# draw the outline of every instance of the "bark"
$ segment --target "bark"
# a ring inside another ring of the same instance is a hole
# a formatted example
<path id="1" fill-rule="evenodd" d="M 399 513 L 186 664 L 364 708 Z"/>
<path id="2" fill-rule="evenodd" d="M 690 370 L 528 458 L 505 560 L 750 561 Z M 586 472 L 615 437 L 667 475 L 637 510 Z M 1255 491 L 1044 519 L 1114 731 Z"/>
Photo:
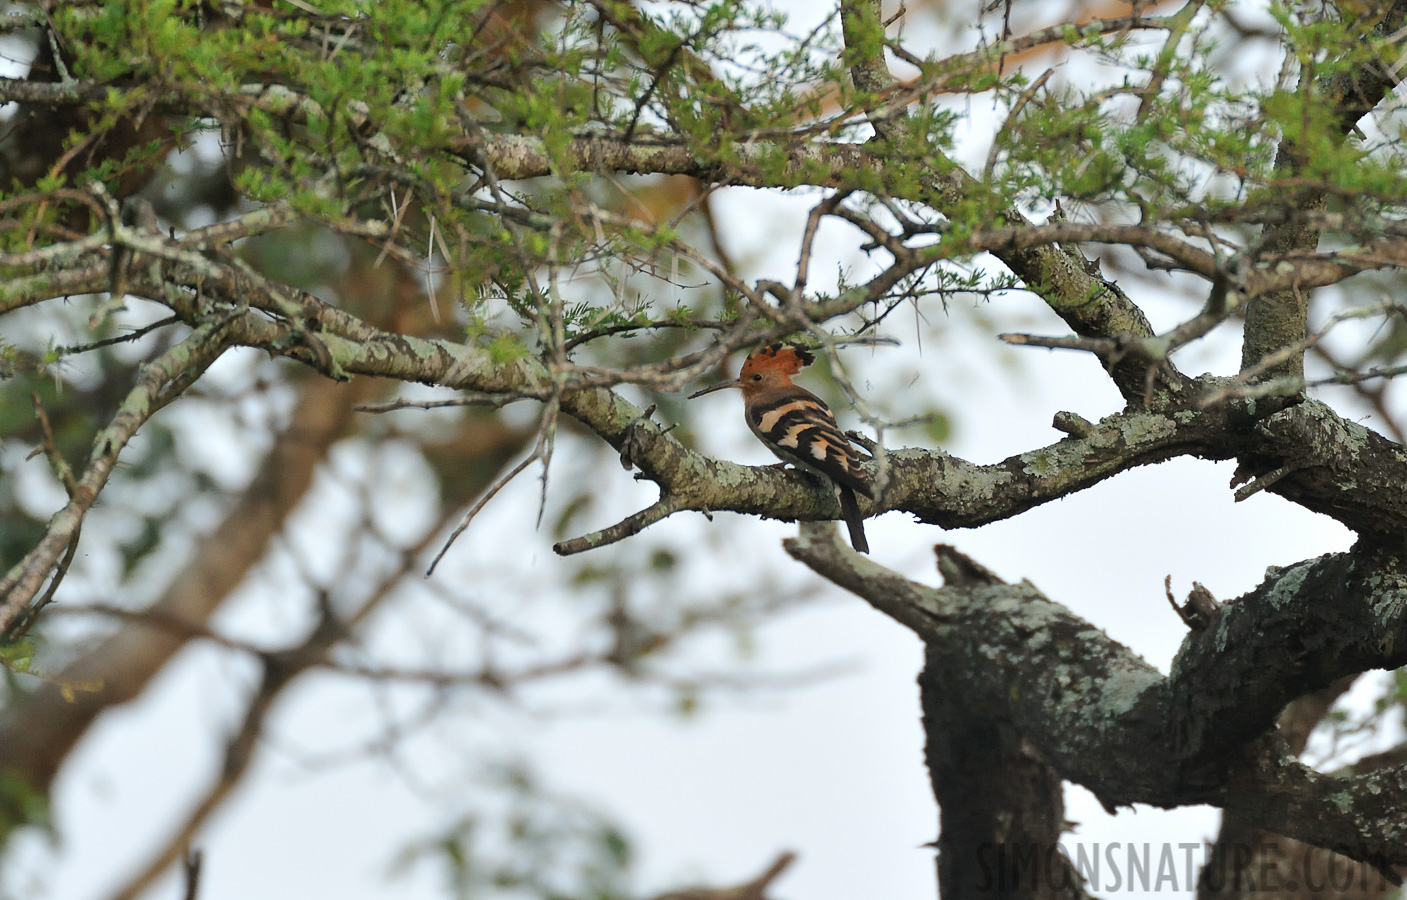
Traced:
<path id="1" fill-rule="evenodd" d="M 1253 826 L 1337 851 L 1380 868 L 1407 863 L 1407 848 L 1399 813 L 1407 801 L 1407 765 L 1369 773 L 1329 777 L 1300 766 L 1273 728 L 1275 717 L 1290 699 L 1369 668 L 1394 668 L 1407 662 L 1407 585 L 1399 552 L 1361 543 L 1353 550 L 1271 573 L 1257 590 L 1219 608 L 1206 628 L 1188 635 L 1167 676 L 1030 586 L 961 581 L 936 589 L 916 584 L 840 546 L 826 529 L 810 526 L 785 547 L 800 561 L 916 632 L 929 648 L 928 672 L 942 672 L 942 693 L 1011 726 L 1060 777 L 1086 786 L 1110 809 L 1139 802 L 1167 808 L 1201 802 L 1236 810 Z"/>
<path id="2" fill-rule="evenodd" d="M 1082 878 L 1059 849 L 1058 841 L 1065 828 L 1062 779 L 1007 717 L 970 701 L 968 696 L 952 687 L 957 681 L 951 656 L 930 649 L 920 678 L 924 730 L 927 737 L 926 760 L 940 813 L 941 832 L 936 845 L 939 892 L 943 898 L 1000 897 L 1084 898 Z M 984 572 L 969 570 L 965 584 L 1000 583 Z"/>
<path id="3" fill-rule="evenodd" d="M 1012 897 L 1076 898 L 1085 896 L 1081 877 L 1059 849 L 1058 841 L 1065 827 L 1061 776 L 1042 761 L 1040 754 L 1011 724 L 966 707 L 950 688 L 940 660 L 931 660 L 920 679 L 927 744 L 926 759 L 939 808 L 941 829 L 937 844 L 938 891 L 943 898 Z"/>

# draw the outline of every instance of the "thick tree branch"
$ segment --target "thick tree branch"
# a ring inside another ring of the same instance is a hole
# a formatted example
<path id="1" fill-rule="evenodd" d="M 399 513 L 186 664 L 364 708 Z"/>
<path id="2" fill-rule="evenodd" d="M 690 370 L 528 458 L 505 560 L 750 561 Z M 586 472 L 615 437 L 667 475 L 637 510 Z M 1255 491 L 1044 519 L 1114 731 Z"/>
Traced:
<path id="1" fill-rule="evenodd" d="M 941 819 L 938 853 L 939 894 L 945 898 L 989 897 L 1003 888 L 1030 889 L 1029 897 L 1072 898 L 1084 897 L 1083 879 L 1060 851 L 1057 843 L 1068 825 L 1064 817 L 1063 786 L 1060 776 L 1006 718 L 992 715 L 992 710 L 971 704 L 963 693 L 948 689 L 954 678 L 947 670 L 953 658 L 930 650 L 920 679 L 927 763 Z M 953 548 L 939 546 L 939 567 L 948 585 L 999 585 L 1002 581 Z"/>
<path id="2" fill-rule="evenodd" d="M 1407 648 L 1395 646 L 1407 621 L 1407 576 L 1400 561 L 1401 542 L 1385 548 L 1362 541 L 1352 552 L 1326 556 L 1282 570 L 1272 570 L 1260 587 L 1233 602 L 1222 605 L 1207 628 L 1188 635 L 1175 660 L 1167 681 L 1168 703 L 1175 723 L 1171 738 L 1193 781 L 1200 772 L 1219 768 L 1233 751 L 1271 729 L 1288 702 L 1345 676 L 1380 667 L 1395 668 L 1407 659 Z"/>
<path id="3" fill-rule="evenodd" d="M 1240 457 L 1247 478 L 1284 468 L 1273 490 L 1360 531 L 1397 531 L 1403 512 L 1400 491 L 1349 491 L 1350 484 L 1390 485 L 1407 479 L 1407 458 L 1396 446 L 1314 402 L 1287 409 L 1256 425 L 1252 407 L 1267 416 L 1275 406 L 1246 406 L 1234 401 L 1203 409 L 1198 398 L 1218 388 L 1214 378 L 1186 385 L 1154 410 L 1126 413 L 1105 420 L 1091 432 L 988 466 L 977 466 L 949 456 L 921 451 L 897 451 L 890 456 L 893 485 L 886 494 L 885 509 L 901 509 L 946 527 L 967 527 L 1002 519 L 1082 489 L 1129 468 L 1187 454 L 1213 458 Z M 496 365 L 482 348 L 384 331 L 303 293 L 290 291 L 273 304 L 298 325 L 248 313 L 230 318 L 226 339 L 304 361 L 333 377 L 366 374 L 495 394 L 547 397 L 553 376 L 535 359 Z M 832 497 L 798 475 L 740 467 L 705 459 L 642 418 L 643 411 L 607 389 L 565 389 L 561 407 L 623 453 L 671 497 L 676 510 L 728 510 L 786 520 L 835 519 L 838 509 Z M 770 332 L 735 331 L 703 350 L 674 361 L 673 382 L 705 369 L 732 350 L 785 330 L 775 325 Z M 249 299 L 232 276 L 217 268 L 202 288 L 212 296 Z M 657 368 L 636 375 L 614 373 L 619 380 L 657 381 L 667 370 Z M 167 295 L 165 301 L 183 316 L 198 315 L 189 302 Z M 1335 434 L 1351 439 L 1346 445 L 1329 439 Z"/>
<path id="4" fill-rule="evenodd" d="M 1251 756 L 1242 770 L 1235 774 L 1218 805 L 1235 810 L 1238 817 L 1262 829 L 1375 866 L 1383 877 L 1378 881 L 1400 886 L 1402 880 L 1394 869 L 1404 865 L 1404 838 L 1401 813 L 1407 794 L 1407 766 L 1397 766 L 1369 774 L 1338 777 L 1315 772 L 1286 753 L 1278 740 L 1262 742 L 1260 754 Z"/>
<path id="5" fill-rule="evenodd" d="M 820 529 L 806 529 L 785 548 L 809 567 L 914 630 L 928 645 L 931 665 L 946 673 L 943 689 L 1009 723 L 1065 778 L 1086 786 L 1110 806 L 1140 802 L 1167 807 L 1203 802 L 1249 810 L 1255 825 L 1380 865 L 1407 863 L 1407 844 L 1401 840 L 1399 811 L 1407 801 L 1407 767 L 1348 779 L 1317 775 L 1298 765 L 1269 737 L 1276 713 L 1292 697 L 1367 668 L 1394 668 L 1407 662 L 1407 584 L 1398 555 L 1370 546 L 1277 572 L 1254 593 L 1223 607 L 1216 622 L 1189 637 L 1167 677 L 1027 584 L 1005 585 L 981 578 L 935 589 L 909 581 L 844 547 Z M 1267 628 L 1247 626 L 1256 617 L 1271 620 Z"/>
<path id="6" fill-rule="evenodd" d="M 1305 403 L 1274 414 L 1275 404 L 1227 401 L 1205 409 L 1199 398 L 1218 392 L 1222 382 L 1206 378 L 1167 395 L 1152 408 L 1108 418 L 1093 431 L 989 466 L 976 466 L 943 454 L 898 450 L 889 459 L 894 484 L 886 494 L 885 509 L 902 509 L 946 527 L 966 527 L 1002 519 L 1089 486 L 1129 468 L 1183 455 L 1241 459 L 1243 480 L 1278 471 L 1272 490 L 1360 531 L 1396 533 L 1407 509 L 1399 491 L 1385 489 L 1407 480 L 1407 458 L 1396 445 L 1340 417 L 1320 403 Z M 366 374 L 495 394 L 547 398 L 554 378 L 562 382 L 561 407 L 623 453 L 671 498 L 675 510 L 727 510 L 788 520 L 836 518 L 834 499 L 799 476 L 747 469 L 702 458 L 644 419 L 640 409 L 607 389 L 586 384 L 639 382 L 674 387 L 715 365 L 732 351 L 785 334 L 786 324 L 751 331 L 747 319 L 702 350 L 639 371 L 559 370 L 555 375 L 534 358 L 497 365 L 484 348 L 384 331 L 307 293 L 289 290 L 262 302 L 233 271 L 213 264 L 201 266 L 201 290 L 231 305 L 267 306 L 277 319 L 251 312 L 226 314 L 225 339 L 302 361 L 335 378 Z M 134 278 L 134 288 L 142 285 L 194 325 L 202 320 L 193 295 L 163 290 L 168 284 Z M 1369 492 L 1350 489 L 1366 483 L 1385 488 Z"/>

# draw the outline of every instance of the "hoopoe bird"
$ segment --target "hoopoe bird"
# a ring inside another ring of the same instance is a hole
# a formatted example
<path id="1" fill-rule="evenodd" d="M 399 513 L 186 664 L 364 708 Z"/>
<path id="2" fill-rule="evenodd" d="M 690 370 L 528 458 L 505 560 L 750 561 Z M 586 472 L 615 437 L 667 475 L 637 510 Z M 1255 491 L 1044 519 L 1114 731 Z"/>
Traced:
<path id="1" fill-rule="evenodd" d="M 743 392 L 746 422 L 754 434 L 777 458 L 825 479 L 837 488 L 841 507 L 854 549 L 869 553 L 856 493 L 872 498 L 872 490 L 859 467 L 858 455 L 840 430 L 830 409 L 819 397 L 793 382 L 792 376 L 815 360 L 813 353 L 778 342 L 755 351 L 744 361 L 739 377 L 693 393 L 689 400 L 721 389 L 738 388 Z"/>

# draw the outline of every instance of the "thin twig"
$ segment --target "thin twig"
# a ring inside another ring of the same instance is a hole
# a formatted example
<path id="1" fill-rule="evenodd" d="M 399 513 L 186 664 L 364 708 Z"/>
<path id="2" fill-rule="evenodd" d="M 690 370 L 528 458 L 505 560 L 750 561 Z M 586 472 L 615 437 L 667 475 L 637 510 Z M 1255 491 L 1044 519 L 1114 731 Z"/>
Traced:
<path id="1" fill-rule="evenodd" d="M 1054 69 L 1048 68 L 1026 89 L 1018 96 L 1017 101 L 1004 119 L 995 136 L 984 167 L 982 177 L 983 183 L 990 183 L 1002 146 L 1002 141 L 1009 133 L 1011 125 L 1039 91 L 1054 74 Z"/>
<path id="2" fill-rule="evenodd" d="M 849 189 L 842 189 L 834 192 L 812 208 L 809 213 L 802 237 L 794 284 L 787 304 L 795 308 L 800 307 L 805 289 L 808 282 L 810 265 L 814 244 L 822 220 L 840 207 L 853 191 Z"/>
<path id="3" fill-rule="evenodd" d="M 529 395 L 507 392 L 498 395 L 490 394 L 468 393 L 463 396 L 441 400 L 417 400 L 401 399 L 380 403 L 361 404 L 355 407 L 355 411 L 367 413 L 384 413 L 407 409 L 429 410 L 442 408 L 465 407 L 484 407 L 499 408 L 524 399 L 537 399 Z"/>
<path id="4" fill-rule="evenodd" d="M 552 400 L 545 411 L 539 425 L 536 443 L 532 452 L 510 470 L 495 481 L 470 508 L 433 558 L 425 573 L 425 577 L 430 577 L 449 548 L 468 527 L 481 510 L 504 488 L 535 461 L 543 460 L 545 470 L 550 459 L 550 442 L 555 432 L 557 413 L 560 409 L 560 400 Z M 544 471 L 543 486 L 544 499 L 546 488 L 546 474 Z"/>
<path id="5" fill-rule="evenodd" d="M 649 526 L 677 512 L 681 507 L 673 497 L 666 495 L 654 504 L 607 528 L 554 544 L 553 549 L 558 555 L 567 556 L 608 545 L 639 533 Z"/>
<path id="6" fill-rule="evenodd" d="M 109 346 L 135 341 L 156 330 L 175 324 L 180 324 L 181 320 L 179 316 L 173 315 L 137 329 L 126 334 L 81 345 L 62 346 L 54 349 L 55 354 L 62 356 L 76 355 Z"/>
<path id="7" fill-rule="evenodd" d="M 1331 316 L 1321 328 L 1292 344 L 1284 346 L 1239 373 L 1225 384 L 1204 396 L 1200 402 L 1204 408 L 1223 401 L 1232 396 L 1249 399 L 1265 396 L 1289 396 L 1309 387 L 1333 384 L 1349 385 L 1376 378 L 1392 378 L 1407 371 L 1407 366 L 1379 367 L 1362 372 L 1339 373 L 1324 379 L 1308 380 L 1301 376 L 1280 377 L 1258 382 L 1257 378 L 1284 362 L 1313 348 L 1340 324 L 1346 321 L 1403 311 L 1403 306 L 1396 301 L 1385 300 L 1376 305 L 1345 310 Z"/>
<path id="8" fill-rule="evenodd" d="M 1089 352 L 1102 356 L 1113 352 L 1119 347 L 1119 341 L 1113 338 L 1069 336 L 1046 336 L 1023 333 L 999 333 L 998 339 L 1012 345 L 1076 350 Z"/>

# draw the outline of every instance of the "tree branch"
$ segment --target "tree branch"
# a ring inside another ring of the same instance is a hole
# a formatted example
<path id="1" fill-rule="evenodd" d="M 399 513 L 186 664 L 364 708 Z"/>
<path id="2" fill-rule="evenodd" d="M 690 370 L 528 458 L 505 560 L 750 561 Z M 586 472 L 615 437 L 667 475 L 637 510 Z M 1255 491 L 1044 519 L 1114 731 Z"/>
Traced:
<path id="1" fill-rule="evenodd" d="M 289 515 L 305 495 L 328 448 L 347 431 L 355 404 L 378 387 L 367 378 L 349 385 L 318 379 L 306 382 L 290 415 L 290 425 L 277 439 L 246 490 L 233 502 L 218 526 L 198 541 L 187 562 L 148 611 L 150 615 L 186 623 L 191 628 L 200 629 L 261 559 Z M 21 775 L 34 790 L 45 790 L 70 750 L 102 711 L 135 698 L 186 643 L 186 635 L 138 625 L 124 628 L 63 669 L 60 678 L 65 683 L 101 682 L 102 690 L 65 697 L 60 686 L 48 683 L 12 699 L 0 720 L 0 769 Z"/>
<path id="2" fill-rule="evenodd" d="M 1243 371 L 1258 367 L 1269 356 L 1287 347 L 1298 346 L 1305 339 L 1308 315 L 1308 289 L 1314 285 L 1293 283 L 1253 298 L 1246 311 L 1242 360 Z M 1359 118 L 1375 107 L 1396 85 L 1396 79 L 1377 61 L 1362 65 L 1357 71 L 1326 79 L 1314 78 L 1310 69 L 1301 75 L 1300 91 L 1306 101 L 1334 110 L 1339 131 L 1346 137 Z M 1259 242 L 1264 252 L 1272 256 L 1316 249 L 1321 233 L 1312 223 L 1292 216 L 1288 222 L 1267 227 Z M 1387 36 L 1402 26 L 1406 4 L 1398 2 L 1382 8 L 1344 10 L 1345 23 L 1363 30 L 1362 39 Z M 1312 150 L 1286 138 L 1276 150 L 1275 173 L 1296 176 L 1307 163 Z M 1303 379 L 1303 354 L 1301 350 L 1264 369 L 1261 379 Z M 1328 197 L 1323 190 L 1305 191 L 1296 205 L 1297 210 L 1312 214 L 1324 210 Z"/>
<path id="3" fill-rule="evenodd" d="M 553 547 L 554 552 L 563 556 L 571 555 L 617 542 L 640 532 L 649 526 L 673 514 L 679 509 L 671 499 L 665 497 L 649 507 L 628 517 L 615 525 L 580 537 L 555 543 Z"/>
<path id="4" fill-rule="evenodd" d="M 260 684 L 249 701 L 239 726 L 227 742 L 223 763 L 218 774 L 198 802 L 142 869 L 113 895 L 113 900 L 136 900 L 172 864 L 183 856 L 200 829 L 240 782 L 253 761 L 259 737 L 263 732 L 265 722 L 277 698 L 304 672 L 320 663 L 331 646 L 343 634 L 340 626 L 326 616 L 301 644 L 286 651 L 264 655 Z"/>
<path id="5" fill-rule="evenodd" d="M 123 448 L 150 416 L 173 398 L 166 393 L 172 386 L 182 384 L 185 377 L 201 373 L 230 346 L 223 335 L 225 320 L 216 320 L 199 326 L 185 339 L 145 366 L 111 422 L 95 436 L 90 457 L 68 503 L 51 520 L 42 540 L 0 579 L 0 635 L 22 620 L 45 578 L 49 575 L 108 479 Z"/>
<path id="6" fill-rule="evenodd" d="M 783 544 L 792 556 L 916 632 L 928 646 L 931 666 L 947 674 L 941 689 L 1017 729 L 1063 777 L 1086 786 L 1109 807 L 1140 802 L 1163 806 L 1209 803 L 1249 810 L 1256 825 L 1379 865 L 1407 863 L 1407 848 L 1398 834 L 1400 810 L 1407 801 L 1407 767 L 1346 779 L 1316 775 L 1288 759 L 1266 738 L 1281 707 L 1293 697 L 1367 668 L 1394 668 L 1407 662 L 1407 578 L 1397 554 L 1367 546 L 1275 573 L 1251 595 L 1223 606 L 1207 629 L 1190 634 L 1166 678 L 1122 646 L 1026 584 L 1006 585 L 981 577 L 934 589 L 908 580 L 809 528 Z"/>

